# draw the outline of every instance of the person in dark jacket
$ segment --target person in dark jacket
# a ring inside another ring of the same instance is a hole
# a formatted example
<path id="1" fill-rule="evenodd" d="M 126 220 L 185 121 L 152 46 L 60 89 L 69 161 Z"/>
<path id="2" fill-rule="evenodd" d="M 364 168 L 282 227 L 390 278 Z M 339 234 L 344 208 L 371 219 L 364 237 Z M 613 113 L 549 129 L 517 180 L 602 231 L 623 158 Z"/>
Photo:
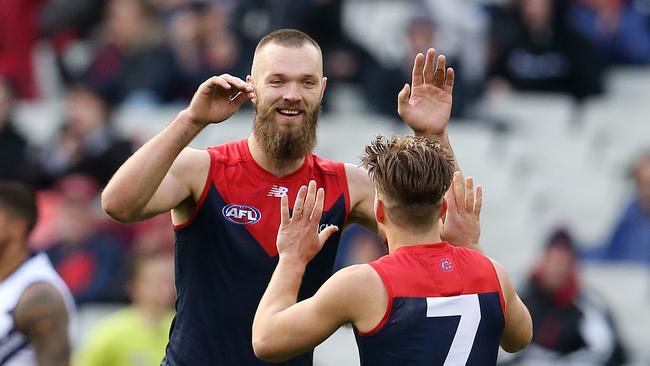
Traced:
<path id="1" fill-rule="evenodd" d="M 553 233 L 548 241 L 543 255 L 529 279 L 525 289 L 522 293 L 522 299 L 530 311 L 533 321 L 533 339 L 531 345 L 519 355 L 518 361 L 522 364 L 533 362 L 564 362 L 594 365 L 619 365 L 625 363 L 625 352 L 608 309 L 601 298 L 580 284 L 575 244 L 571 234 L 565 229 L 558 229 Z"/>
<path id="2" fill-rule="evenodd" d="M 558 92 L 567 93 L 579 100 L 587 96 L 600 93 L 602 88 L 601 81 L 601 71 L 599 65 L 593 61 L 595 55 L 589 41 L 567 26 L 564 21 L 564 7 L 562 2 L 554 0 L 520 0 L 510 13 L 501 14 L 498 23 L 510 23 L 511 32 L 507 39 L 502 39 L 495 42 L 494 59 L 491 72 L 494 81 L 507 85 L 515 90 L 545 92 Z M 495 33 L 505 25 L 499 24 L 494 26 Z"/>

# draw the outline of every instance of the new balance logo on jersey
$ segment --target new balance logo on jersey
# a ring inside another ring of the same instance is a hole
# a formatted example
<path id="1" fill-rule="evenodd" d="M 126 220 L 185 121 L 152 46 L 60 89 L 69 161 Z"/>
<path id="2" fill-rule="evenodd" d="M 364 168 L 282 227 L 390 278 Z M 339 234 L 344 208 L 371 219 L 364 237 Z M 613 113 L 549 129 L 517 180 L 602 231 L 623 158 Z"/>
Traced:
<path id="1" fill-rule="evenodd" d="M 230 204 L 223 207 L 222 212 L 223 216 L 228 220 L 233 223 L 246 225 L 249 224 L 254 224 L 258 222 L 261 218 L 261 213 L 257 208 L 250 206 L 242 205 Z"/>
<path id="2" fill-rule="evenodd" d="M 286 187 L 273 185 L 269 192 L 268 192 L 267 196 L 272 197 L 276 197 L 280 198 L 288 193 L 288 188 Z"/>

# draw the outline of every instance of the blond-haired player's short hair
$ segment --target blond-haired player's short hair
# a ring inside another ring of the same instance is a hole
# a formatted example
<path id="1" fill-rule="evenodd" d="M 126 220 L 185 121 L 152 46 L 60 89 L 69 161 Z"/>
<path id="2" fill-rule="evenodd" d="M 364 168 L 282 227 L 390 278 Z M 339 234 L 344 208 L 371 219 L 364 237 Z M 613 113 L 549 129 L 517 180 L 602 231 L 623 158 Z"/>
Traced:
<path id="1" fill-rule="evenodd" d="M 279 29 L 268 34 L 261 39 L 256 46 L 255 53 L 256 53 L 267 44 L 273 43 L 287 47 L 301 47 L 305 44 L 311 44 L 321 53 L 320 47 L 316 41 L 304 32 L 293 29 Z"/>
<path id="2" fill-rule="evenodd" d="M 363 166 L 367 168 L 371 177 L 374 181 L 378 193 L 384 202 L 387 213 L 393 221 L 401 226 L 424 230 L 437 221 L 441 201 L 445 193 L 450 186 L 453 174 L 454 166 L 452 159 L 441 145 L 425 137 L 411 136 L 400 136 L 389 139 L 383 136 L 379 136 L 366 147 L 362 162 Z"/>

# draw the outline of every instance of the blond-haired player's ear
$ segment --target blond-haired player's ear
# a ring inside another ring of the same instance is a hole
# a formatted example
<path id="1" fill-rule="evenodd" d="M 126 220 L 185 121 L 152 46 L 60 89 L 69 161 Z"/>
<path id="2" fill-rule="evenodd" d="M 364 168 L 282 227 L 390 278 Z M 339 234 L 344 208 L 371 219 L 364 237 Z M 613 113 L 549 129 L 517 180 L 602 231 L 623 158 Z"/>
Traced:
<path id="1" fill-rule="evenodd" d="M 386 216 L 385 210 L 385 206 L 381 200 L 381 199 L 377 198 L 376 200 L 375 207 L 375 213 L 376 219 L 378 223 L 383 224 L 385 220 L 385 214 Z"/>
<path id="2" fill-rule="evenodd" d="M 323 77 L 322 80 L 322 88 L 320 98 L 321 102 L 322 101 L 327 84 L 327 77 Z"/>
<path id="3" fill-rule="evenodd" d="M 246 78 L 246 82 L 252 85 L 255 85 L 251 75 L 247 75 Z M 254 94 L 255 96 L 251 98 L 251 103 L 252 101 L 253 105 L 256 105 L 257 97 L 256 99 L 256 94 Z M 256 93 L 255 91 L 254 93 Z"/>
<path id="4" fill-rule="evenodd" d="M 448 205 L 447 201 L 445 197 L 443 197 L 441 201 L 440 208 L 440 212 L 439 217 L 443 222 L 444 224 L 444 219 L 445 219 L 448 207 Z"/>

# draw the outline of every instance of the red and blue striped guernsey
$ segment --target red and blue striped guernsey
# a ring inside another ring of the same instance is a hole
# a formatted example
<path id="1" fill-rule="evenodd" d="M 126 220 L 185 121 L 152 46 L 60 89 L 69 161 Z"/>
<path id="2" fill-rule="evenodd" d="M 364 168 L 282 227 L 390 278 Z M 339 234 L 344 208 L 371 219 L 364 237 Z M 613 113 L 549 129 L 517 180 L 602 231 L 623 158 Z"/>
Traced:
<path id="1" fill-rule="evenodd" d="M 505 302 L 495 268 L 489 258 L 474 250 L 452 246 L 445 242 L 431 244 L 402 247 L 370 264 L 380 276 L 388 294 L 388 305 L 384 317 L 376 327 L 367 333 L 357 333 L 356 337 L 362 366 L 399 365 L 403 366 L 458 365 L 495 365 L 505 319 Z"/>
<path id="2" fill-rule="evenodd" d="M 312 154 L 307 157 L 301 167 L 289 176 L 278 178 L 261 168 L 252 158 L 245 139 L 208 149 L 211 161 L 209 175 L 196 209 L 189 222 L 176 226 L 175 263 L 177 296 L 176 313 L 162 366 L 209 365 L 266 365 L 255 357 L 251 343 L 252 323 L 256 309 L 278 261 L 276 239 L 280 218 L 280 196 L 287 194 L 292 208 L 299 188 L 313 179 L 326 191 L 324 211 L 321 221 L 321 229 L 328 225 L 343 227 L 350 211 L 350 201 L 344 164 L 326 160 Z M 299 300 L 311 297 L 331 274 L 340 236 L 337 231 L 325 244 L 322 250 L 307 267 L 299 294 Z M 312 365 L 312 352 L 287 361 L 284 365 Z"/>

